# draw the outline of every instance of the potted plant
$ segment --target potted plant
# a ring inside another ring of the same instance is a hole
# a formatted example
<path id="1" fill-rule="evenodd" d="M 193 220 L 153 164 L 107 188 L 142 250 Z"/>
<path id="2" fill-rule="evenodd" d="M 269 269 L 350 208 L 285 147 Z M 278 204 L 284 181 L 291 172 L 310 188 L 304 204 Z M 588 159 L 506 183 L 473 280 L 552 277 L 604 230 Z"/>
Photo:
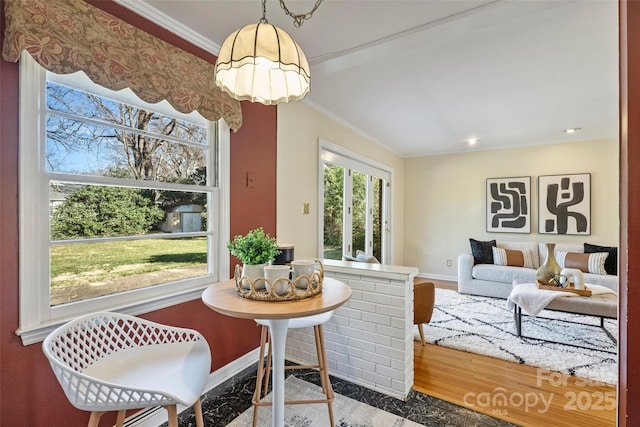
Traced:
<path id="1" fill-rule="evenodd" d="M 270 237 L 261 227 L 250 231 L 245 235 L 237 235 L 230 241 L 226 243 L 230 253 L 243 262 L 243 266 L 242 275 L 252 280 L 259 277 L 264 277 L 263 267 L 271 263 L 280 252 L 275 238 Z M 265 284 L 262 279 L 254 284 L 257 289 L 265 288 Z M 249 280 L 243 280 L 243 287 L 249 288 Z"/>

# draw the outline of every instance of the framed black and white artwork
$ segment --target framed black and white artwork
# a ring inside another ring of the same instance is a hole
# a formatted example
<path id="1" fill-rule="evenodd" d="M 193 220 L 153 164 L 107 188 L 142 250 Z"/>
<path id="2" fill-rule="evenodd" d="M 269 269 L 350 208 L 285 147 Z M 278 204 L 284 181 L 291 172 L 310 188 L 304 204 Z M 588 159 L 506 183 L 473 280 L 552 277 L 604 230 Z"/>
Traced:
<path id="1" fill-rule="evenodd" d="M 514 177 L 512 178 L 488 178 L 486 184 L 486 232 L 492 232 L 521 233 L 531 233 L 530 196 L 531 177 Z"/>
<path id="2" fill-rule="evenodd" d="M 582 174 L 538 176 L 539 207 L 538 232 L 542 234 L 585 235 L 590 235 L 590 210 L 591 206 L 590 195 L 590 173 Z"/>

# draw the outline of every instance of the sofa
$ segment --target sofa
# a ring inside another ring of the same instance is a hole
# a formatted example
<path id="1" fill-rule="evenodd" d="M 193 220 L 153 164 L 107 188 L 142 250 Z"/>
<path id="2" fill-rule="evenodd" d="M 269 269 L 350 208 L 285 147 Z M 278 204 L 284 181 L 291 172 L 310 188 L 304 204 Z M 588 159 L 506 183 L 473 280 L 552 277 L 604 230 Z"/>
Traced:
<path id="1" fill-rule="evenodd" d="M 479 263 L 472 253 L 463 253 L 458 256 L 458 292 L 467 294 L 501 298 L 507 298 L 512 290 L 514 280 L 521 282 L 535 282 L 536 269 L 545 261 L 547 254 L 546 244 L 534 242 L 495 242 L 495 246 L 506 250 L 519 251 L 528 251 L 531 255 L 531 268 L 485 263 Z M 593 284 L 605 286 L 618 293 L 618 276 L 611 274 L 602 274 L 584 273 L 585 284 Z M 558 243 L 555 247 L 555 252 L 584 253 L 584 244 L 570 243 Z M 615 274 L 617 271 L 617 249 L 613 260 L 613 253 L 609 262 L 616 266 Z"/>

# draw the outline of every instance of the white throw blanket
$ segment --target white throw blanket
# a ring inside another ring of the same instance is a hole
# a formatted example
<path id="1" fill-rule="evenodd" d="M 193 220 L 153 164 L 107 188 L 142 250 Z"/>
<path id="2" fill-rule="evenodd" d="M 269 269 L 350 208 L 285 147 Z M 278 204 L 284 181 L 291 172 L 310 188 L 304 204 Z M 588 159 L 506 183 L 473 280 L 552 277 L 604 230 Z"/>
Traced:
<path id="1" fill-rule="evenodd" d="M 525 314 L 532 316 L 536 316 L 550 303 L 556 298 L 565 297 L 563 298 L 580 296 L 578 294 L 570 292 L 554 291 L 539 289 L 535 283 L 521 283 L 515 285 L 507 300 L 507 308 L 512 311 L 516 305 L 520 306 Z M 604 286 L 589 284 L 586 288 L 592 291 L 592 295 L 611 293 L 615 293 L 614 291 Z"/>

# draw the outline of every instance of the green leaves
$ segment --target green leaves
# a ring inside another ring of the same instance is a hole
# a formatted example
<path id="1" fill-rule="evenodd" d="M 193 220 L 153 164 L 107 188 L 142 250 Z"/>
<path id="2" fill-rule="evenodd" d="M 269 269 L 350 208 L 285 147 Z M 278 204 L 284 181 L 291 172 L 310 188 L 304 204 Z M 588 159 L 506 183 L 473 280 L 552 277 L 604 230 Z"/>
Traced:
<path id="1" fill-rule="evenodd" d="M 164 212 L 155 206 L 152 201 L 141 194 L 141 190 L 129 188 L 88 185 L 75 191 L 59 206 L 53 211 L 51 225 L 52 239 L 65 239 L 95 237 L 121 236 L 144 234 L 165 217 Z"/>
<path id="2" fill-rule="evenodd" d="M 247 233 L 245 236 L 240 235 L 236 235 L 233 240 L 227 243 L 227 247 L 234 256 L 241 260 L 244 264 L 253 265 L 266 263 L 274 260 L 276 256 L 280 253 L 277 246 L 276 239 L 271 237 L 265 233 L 262 227 Z"/>

